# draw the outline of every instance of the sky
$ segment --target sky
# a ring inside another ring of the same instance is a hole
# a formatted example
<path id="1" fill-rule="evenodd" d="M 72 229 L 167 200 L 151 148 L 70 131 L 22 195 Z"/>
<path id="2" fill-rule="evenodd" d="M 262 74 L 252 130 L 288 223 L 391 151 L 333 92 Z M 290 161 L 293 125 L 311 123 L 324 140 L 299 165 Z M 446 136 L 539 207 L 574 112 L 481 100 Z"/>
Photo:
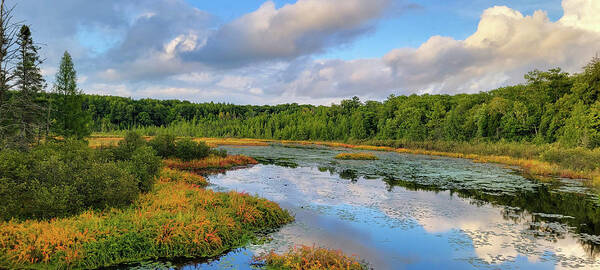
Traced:
<path id="1" fill-rule="evenodd" d="M 83 1 L 79 0 L 8 0 L 8 5 L 15 4 L 15 18 L 31 26 L 34 40 L 42 45 L 43 73 L 51 86 L 62 54 L 67 50 L 73 57 L 78 73 L 79 86 L 85 93 L 123 96 L 135 98 L 182 99 L 197 102 L 224 102 L 238 104 L 269 104 L 292 103 L 326 105 L 354 96 L 371 100 L 383 100 L 390 95 L 475 93 L 523 82 L 524 73 L 536 69 L 544 70 L 559 67 L 568 72 L 579 72 L 600 50 L 600 1 L 596 0 L 282 0 L 271 1 L 251 0 L 128 0 Z"/>

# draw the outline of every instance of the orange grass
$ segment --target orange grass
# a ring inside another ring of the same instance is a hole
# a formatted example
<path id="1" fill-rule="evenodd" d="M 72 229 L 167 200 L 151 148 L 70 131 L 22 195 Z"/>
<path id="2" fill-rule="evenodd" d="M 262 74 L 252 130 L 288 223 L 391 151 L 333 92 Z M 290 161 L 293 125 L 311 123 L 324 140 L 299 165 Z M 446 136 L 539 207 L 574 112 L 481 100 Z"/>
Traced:
<path id="1" fill-rule="evenodd" d="M 186 161 L 175 159 L 168 159 L 163 161 L 165 166 L 169 168 L 177 169 L 182 170 L 186 170 L 199 171 L 209 169 L 228 169 L 233 167 L 251 165 L 258 164 L 258 162 L 253 158 L 241 155 L 230 155 L 232 156 L 223 157 L 211 156 L 207 158 L 198 160 Z"/>
<path id="2" fill-rule="evenodd" d="M 233 146 L 269 146 L 268 140 L 252 139 L 227 138 L 194 138 L 194 141 L 198 142 L 202 141 L 206 142 L 209 146 L 214 147 L 226 145 Z"/>
<path id="3" fill-rule="evenodd" d="M 340 251 L 333 250 L 322 248 L 303 246 L 295 247 L 284 254 L 280 255 L 272 252 L 263 256 L 256 257 L 255 260 L 260 261 L 264 261 L 266 269 L 281 269 L 304 270 L 319 270 L 323 269 L 336 270 L 359 270 L 368 269 L 367 265 L 363 262 L 360 262 L 356 256 L 346 256 Z"/>
<path id="4" fill-rule="evenodd" d="M 191 176 L 183 172 L 168 171 L 162 174 L 153 191 L 140 197 L 134 205 L 122 210 L 112 209 L 101 212 L 88 211 L 74 217 L 41 221 L 13 221 L 0 223 L 0 269 L 29 268 L 45 269 L 50 268 L 95 268 L 161 258 L 206 258 L 219 255 L 233 248 L 244 246 L 253 238 L 255 232 L 274 229 L 293 220 L 289 213 L 273 202 L 246 194 L 234 192 L 222 193 L 198 188 L 199 185 L 186 183 Z"/>
<path id="5" fill-rule="evenodd" d="M 375 155 L 370 153 L 341 153 L 335 156 L 336 159 L 347 160 L 376 160 L 380 159 Z"/>
<path id="6" fill-rule="evenodd" d="M 200 187 L 206 187 L 208 184 L 206 178 L 200 175 L 185 171 L 182 171 L 169 168 L 163 168 L 160 174 L 161 181 L 168 182 L 173 180 L 171 179 L 176 179 L 183 182 Z"/>

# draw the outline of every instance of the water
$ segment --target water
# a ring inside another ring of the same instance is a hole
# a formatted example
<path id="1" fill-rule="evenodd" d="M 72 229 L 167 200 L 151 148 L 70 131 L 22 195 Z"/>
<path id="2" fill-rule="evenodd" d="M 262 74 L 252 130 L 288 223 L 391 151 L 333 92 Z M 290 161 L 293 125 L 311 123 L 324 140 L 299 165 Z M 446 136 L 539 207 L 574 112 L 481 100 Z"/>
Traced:
<path id="1" fill-rule="evenodd" d="M 271 235 L 272 241 L 237 250 L 209 263 L 184 265 L 183 269 L 254 269 L 250 264 L 253 255 L 272 250 L 283 252 L 293 245 L 314 245 L 343 250 L 346 254 L 356 254 L 378 269 L 600 269 L 600 260 L 597 256 L 600 239 L 600 213 L 596 197 L 578 182 L 558 180 L 544 183 L 525 178 L 511 169 L 499 165 L 474 163 L 468 160 L 381 152 L 372 152 L 381 158 L 377 161 L 340 161 L 332 159 L 337 153 L 350 151 L 346 149 L 271 146 L 263 147 L 225 148 L 231 153 L 256 157 L 263 164 L 208 177 L 213 189 L 221 191 L 234 190 L 251 193 L 275 201 L 295 215 L 297 220 Z"/>

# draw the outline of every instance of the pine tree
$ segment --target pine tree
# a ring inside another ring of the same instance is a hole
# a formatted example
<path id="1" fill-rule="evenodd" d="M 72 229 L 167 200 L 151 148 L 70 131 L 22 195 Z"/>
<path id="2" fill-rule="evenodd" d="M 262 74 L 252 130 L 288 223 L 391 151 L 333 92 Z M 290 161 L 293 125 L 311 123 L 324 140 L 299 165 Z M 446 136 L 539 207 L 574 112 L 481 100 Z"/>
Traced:
<path id="1" fill-rule="evenodd" d="M 82 139 L 90 134 L 91 118 L 88 112 L 83 110 L 83 97 L 81 91 L 77 89 L 76 79 L 77 81 L 76 72 L 72 59 L 69 53 L 65 52 L 61 61 L 54 86 L 54 91 L 56 95 L 56 99 L 53 103 L 54 111 L 54 121 L 53 130 L 57 135 L 70 138 Z"/>
<path id="2" fill-rule="evenodd" d="M 8 131 L 12 135 L 10 139 L 16 148 L 25 148 L 35 142 L 44 126 L 45 122 L 43 117 L 45 109 L 35 101 L 45 87 L 45 81 L 41 73 L 40 66 L 42 62 L 38 55 L 39 47 L 35 45 L 31 36 L 31 32 L 29 26 L 23 25 L 17 37 L 18 51 L 18 62 L 15 69 L 15 77 L 18 91 L 13 94 L 9 102 L 11 110 L 11 120 L 12 124 Z"/>

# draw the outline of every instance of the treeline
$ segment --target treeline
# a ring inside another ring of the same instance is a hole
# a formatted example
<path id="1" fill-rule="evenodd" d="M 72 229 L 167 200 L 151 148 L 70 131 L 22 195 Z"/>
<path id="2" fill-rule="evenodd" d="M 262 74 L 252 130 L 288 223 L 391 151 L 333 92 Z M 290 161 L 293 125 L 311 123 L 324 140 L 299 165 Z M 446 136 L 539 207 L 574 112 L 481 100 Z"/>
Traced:
<path id="1" fill-rule="evenodd" d="M 371 101 L 362 102 L 356 97 L 331 106 L 320 106 L 289 104 L 273 106 L 245 106 L 209 103 L 196 104 L 184 101 L 143 99 L 135 100 L 128 98 L 104 96 L 86 96 L 85 108 L 92 116 L 95 131 L 108 132 L 119 130 L 136 129 L 148 135 L 152 135 L 167 131 L 181 136 L 234 137 L 304 140 L 380 140 L 490 142 L 503 141 L 541 143 L 558 143 L 562 146 L 594 148 L 600 146 L 600 58 L 594 58 L 579 74 L 568 74 L 558 68 L 545 71 L 532 71 L 525 75 L 526 83 L 476 94 L 391 96 L 383 102 Z"/>

